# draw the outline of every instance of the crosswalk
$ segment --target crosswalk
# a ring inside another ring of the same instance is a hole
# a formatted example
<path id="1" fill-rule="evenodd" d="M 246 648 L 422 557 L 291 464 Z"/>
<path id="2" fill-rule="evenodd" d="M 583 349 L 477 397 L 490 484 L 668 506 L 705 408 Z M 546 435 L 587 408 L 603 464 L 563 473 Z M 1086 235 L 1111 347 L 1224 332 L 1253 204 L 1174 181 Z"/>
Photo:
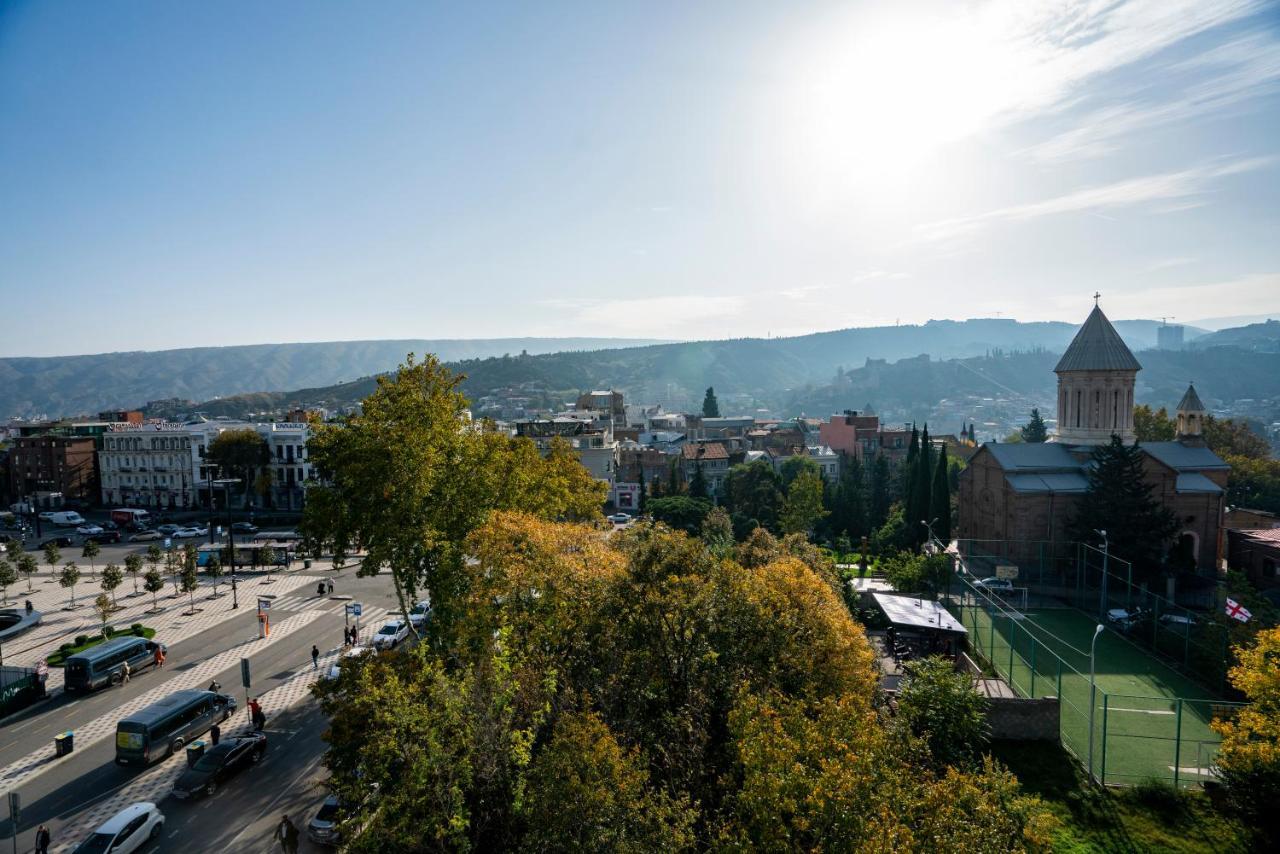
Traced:
<path id="1" fill-rule="evenodd" d="M 269 602 L 268 611 L 273 612 L 285 611 L 290 612 L 319 611 L 323 613 L 342 613 L 347 605 L 351 604 L 351 600 L 336 600 L 303 593 L 283 596 L 272 599 L 262 598 L 264 602 Z M 362 625 L 379 624 L 394 612 L 387 608 L 363 604 L 360 620 Z"/>

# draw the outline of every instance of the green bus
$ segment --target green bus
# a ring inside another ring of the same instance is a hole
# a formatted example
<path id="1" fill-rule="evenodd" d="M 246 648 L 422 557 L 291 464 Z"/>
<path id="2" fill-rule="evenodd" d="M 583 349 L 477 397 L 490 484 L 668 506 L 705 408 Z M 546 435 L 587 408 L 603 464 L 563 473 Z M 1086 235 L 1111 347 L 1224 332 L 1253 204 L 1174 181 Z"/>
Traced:
<path id="1" fill-rule="evenodd" d="M 233 697 L 209 691 L 188 689 L 177 691 L 117 722 L 116 747 L 116 763 L 122 765 L 147 765 L 179 751 L 186 743 L 208 731 L 215 724 L 228 719 L 235 712 L 236 702 Z"/>

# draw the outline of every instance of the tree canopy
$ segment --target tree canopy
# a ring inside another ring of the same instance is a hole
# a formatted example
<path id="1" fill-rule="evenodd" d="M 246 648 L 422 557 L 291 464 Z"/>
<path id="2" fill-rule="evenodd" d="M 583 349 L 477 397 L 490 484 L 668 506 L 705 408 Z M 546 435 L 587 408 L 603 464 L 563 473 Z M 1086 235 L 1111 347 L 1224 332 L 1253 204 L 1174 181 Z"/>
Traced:
<path id="1" fill-rule="evenodd" d="M 702 413 L 703 417 L 711 418 L 720 417 L 720 411 L 715 393 L 713 387 L 707 387 L 702 405 Z"/>
<path id="2" fill-rule="evenodd" d="M 1030 443 L 1043 443 L 1048 439 L 1048 433 L 1046 424 L 1037 407 L 1032 408 L 1029 422 L 1020 429 L 1020 434 L 1023 442 Z"/>

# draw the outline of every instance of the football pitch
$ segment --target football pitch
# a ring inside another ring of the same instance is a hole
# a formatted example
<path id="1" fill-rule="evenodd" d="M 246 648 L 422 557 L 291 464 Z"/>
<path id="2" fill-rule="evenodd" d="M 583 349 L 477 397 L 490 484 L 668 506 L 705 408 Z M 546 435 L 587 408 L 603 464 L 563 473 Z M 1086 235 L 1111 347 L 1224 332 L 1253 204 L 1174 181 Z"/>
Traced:
<path id="1" fill-rule="evenodd" d="M 1090 765 L 1090 706 L 1093 702 L 1092 773 L 1105 783 L 1129 785 L 1153 778 L 1182 786 L 1192 786 L 1212 777 L 1211 767 L 1219 739 L 1209 726 L 1215 715 L 1228 713 L 1237 705 L 1219 700 L 1214 693 L 1178 672 L 1109 627 L 1097 640 L 1095 691 L 1089 689 L 1089 649 L 1096 624 L 1088 615 L 1070 608 L 1036 609 L 1025 612 L 989 611 L 980 603 L 964 605 L 959 616 L 970 634 L 970 643 L 1022 697 L 1060 697 L 1062 743 L 1086 765 Z"/>

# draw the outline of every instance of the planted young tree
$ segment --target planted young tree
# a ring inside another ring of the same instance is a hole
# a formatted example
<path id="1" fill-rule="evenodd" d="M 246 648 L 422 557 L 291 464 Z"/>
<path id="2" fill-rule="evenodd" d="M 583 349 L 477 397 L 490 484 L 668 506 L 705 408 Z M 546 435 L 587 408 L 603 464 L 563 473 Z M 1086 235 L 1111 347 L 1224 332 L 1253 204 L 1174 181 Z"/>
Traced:
<path id="1" fill-rule="evenodd" d="M 131 553 L 124 558 L 125 570 L 129 575 L 133 581 L 134 591 L 132 595 L 138 595 L 138 577 L 141 571 L 143 562 L 142 556 L 136 553 Z"/>
<path id="2" fill-rule="evenodd" d="M 76 565 L 73 561 L 68 561 L 62 570 L 59 576 L 59 585 L 71 591 L 70 607 L 75 608 L 75 586 L 79 581 L 81 577 L 81 573 Z"/>
<path id="3" fill-rule="evenodd" d="M 51 575 L 57 571 L 58 566 L 61 562 L 62 556 L 60 550 L 55 542 L 51 541 L 44 545 L 43 550 L 44 559 L 49 568 Z"/>
<path id="4" fill-rule="evenodd" d="M 97 541 L 92 539 L 88 539 L 83 543 L 82 550 L 82 557 L 90 562 L 91 570 L 91 580 L 95 579 L 96 571 L 95 558 L 100 555 L 101 550 Z"/>
<path id="5" fill-rule="evenodd" d="M 153 543 L 146 548 L 145 559 L 147 563 L 152 571 L 157 571 L 160 564 L 165 554 L 157 544 Z"/>
<path id="6" fill-rule="evenodd" d="M 5 551 L 10 561 L 16 566 L 20 558 L 25 552 L 23 547 L 21 541 L 15 538 L 8 541 L 5 546 Z"/>
<path id="7" fill-rule="evenodd" d="M 101 626 L 101 630 L 104 637 L 108 636 L 108 620 L 115 609 L 112 601 L 105 593 L 101 593 L 95 598 L 94 605 L 94 609 L 100 618 Z"/>
<path id="8" fill-rule="evenodd" d="M 218 585 L 222 572 L 222 565 L 218 553 L 214 552 L 209 554 L 205 567 L 205 574 L 213 581 L 214 587 L 214 591 L 210 598 L 216 598 L 220 595 L 218 591 Z"/>
<path id="9" fill-rule="evenodd" d="M 104 570 L 101 586 L 104 591 L 111 596 L 112 606 L 116 606 L 116 598 L 115 591 L 123 580 L 123 572 L 115 563 L 108 563 Z"/>
<path id="10" fill-rule="evenodd" d="M 267 577 L 263 583 L 268 583 L 272 581 L 271 575 L 278 557 L 276 550 L 270 546 L 265 546 L 259 550 L 258 555 L 259 559 L 266 569 Z"/>
<path id="11" fill-rule="evenodd" d="M 153 567 L 145 574 L 143 585 L 145 590 L 153 595 L 153 606 L 151 610 L 155 611 L 159 610 L 156 598 L 157 593 L 164 589 L 165 583 L 164 579 L 158 569 Z"/>
<path id="12" fill-rule="evenodd" d="M 190 607 L 189 614 L 196 614 L 196 609 L 194 603 L 194 592 L 198 589 L 199 583 L 196 564 L 194 559 L 190 561 L 184 561 L 183 567 L 180 575 L 181 591 L 189 596 L 189 603 Z"/>
<path id="13" fill-rule="evenodd" d="M 17 560 L 15 564 L 18 572 L 28 580 L 28 592 L 32 591 L 32 578 L 37 571 L 38 565 L 34 557 L 24 553 Z"/>
<path id="14" fill-rule="evenodd" d="M 7 588 L 18 580 L 18 576 L 17 571 L 11 562 L 5 557 L 0 557 L 0 591 L 2 591 L 2 597 L 0 601 L 7 603 Z"/>

